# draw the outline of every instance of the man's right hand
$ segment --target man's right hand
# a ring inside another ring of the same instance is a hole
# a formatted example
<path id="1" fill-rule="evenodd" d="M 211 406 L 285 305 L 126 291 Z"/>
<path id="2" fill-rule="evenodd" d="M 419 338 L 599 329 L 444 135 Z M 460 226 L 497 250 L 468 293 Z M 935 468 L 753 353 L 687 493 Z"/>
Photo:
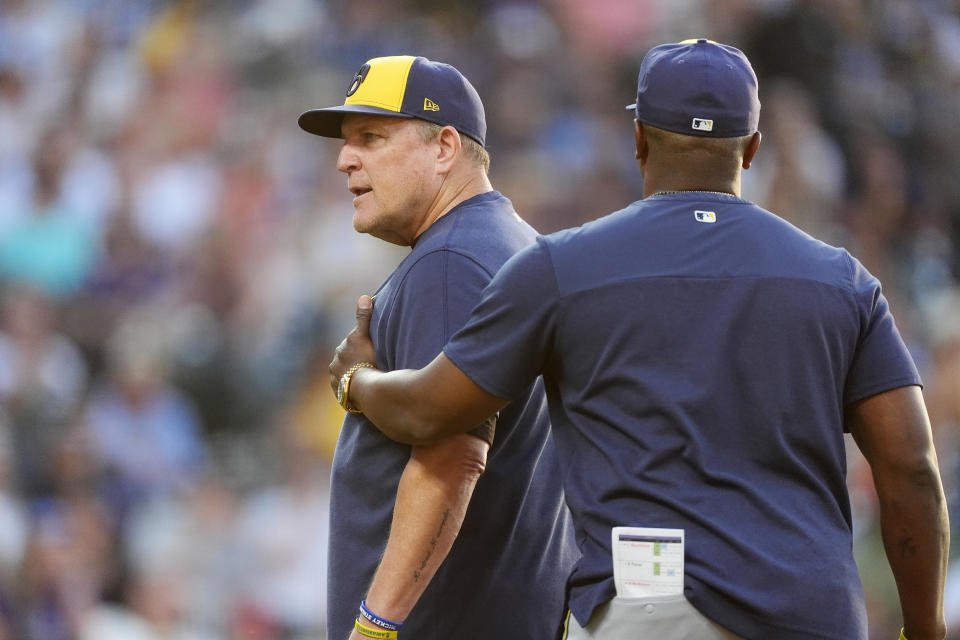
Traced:
<path id="1" fill-rule="evenodd" d="M 340 379 L 350 368 L 356 364 L 364 362 L 376 363 L 374 347 L 369 335 L 369 329 L 373 306 L 373 301 L 370 296 L 364 295 L 359 298 L 356 309 L 356 326 L 340 344 L 337 348 L 334 357 L 329 366 L 331 388 L 336 395 Z"/>

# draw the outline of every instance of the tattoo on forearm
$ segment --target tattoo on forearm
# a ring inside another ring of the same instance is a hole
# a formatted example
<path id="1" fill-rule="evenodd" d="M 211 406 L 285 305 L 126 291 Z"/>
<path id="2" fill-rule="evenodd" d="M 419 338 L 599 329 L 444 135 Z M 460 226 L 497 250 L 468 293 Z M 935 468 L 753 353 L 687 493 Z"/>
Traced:
<path id="1" fill-rule="evenodd" d="M 447 509 L 443 512 L 441 521 L 435 534 L 430 540 L 430 547 L 423 558 L 418 569 L 414 571 L 413 576 L 415 582 L 418 582 L 422 574 L 422 570 L 426 567 L 429 560 L 430 559 L 448 520 L 450 513 L 449 509 Z"/>
<path id="2" fill-rule="evenodd" d="M 905 536 L 900 539 L 898 544 L 901 557 L 914 557 L 917 553 L 917 546 L 912 536 Z"/>

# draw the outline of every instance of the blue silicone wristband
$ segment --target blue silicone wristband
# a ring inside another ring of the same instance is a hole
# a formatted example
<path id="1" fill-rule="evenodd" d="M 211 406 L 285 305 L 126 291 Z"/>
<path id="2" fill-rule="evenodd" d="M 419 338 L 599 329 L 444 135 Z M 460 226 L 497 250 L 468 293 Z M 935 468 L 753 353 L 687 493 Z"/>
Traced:
<path id="1" fill-rule="evenodd" d="M 362 600 L 360 607 L 360 615 L 364 618 L 375 625 L 384 629 L 395 631 L 401 627 L 403 623 L 391 621 L 378 616 L 369 609 L 366 605 L 366 601 Z"/>

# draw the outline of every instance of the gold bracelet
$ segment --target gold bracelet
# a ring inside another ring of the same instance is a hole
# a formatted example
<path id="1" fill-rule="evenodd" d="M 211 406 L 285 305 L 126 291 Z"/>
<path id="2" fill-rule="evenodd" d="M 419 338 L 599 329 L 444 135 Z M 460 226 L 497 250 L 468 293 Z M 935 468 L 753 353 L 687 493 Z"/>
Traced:
<path id="1" fill-rule="evenodd" d="M 349 391 L 353 376 L 361 368 L 376 368 L 375 364 L 367 362 L 362 362 L 354 365 L 345 373 L 341 376 L 338 387 L 337 394 L 337 400 L 341 407 L 348 412 L 358 414 L 362 412 L 350 406 L 349 401 Z"/>
<path id="2" fill-rule="evenodd" d="M 907 640 L 906 636 L 903 628 L 901 628 L 899 639 L 900 640 Z"/>
<path id="3" fill-rule="evenodd" d="M 396 630 L 379 629 L 375 629 L 365 626 L 361 621 L 359 615 L 355 621 L 355 630 L 361 635 L 365 637 L 386 640 L 392 640 L 398 638 L 398 634 Z"/>

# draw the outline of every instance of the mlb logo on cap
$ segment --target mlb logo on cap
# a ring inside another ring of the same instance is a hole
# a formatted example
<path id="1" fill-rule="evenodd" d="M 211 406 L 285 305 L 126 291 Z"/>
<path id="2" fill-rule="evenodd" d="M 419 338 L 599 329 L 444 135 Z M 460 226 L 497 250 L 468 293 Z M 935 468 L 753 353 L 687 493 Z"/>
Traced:
<path id="1" fill-rule="evenodd" d="M 702 131 L 712 131 L 713 127 L 713 120 L 707 119 L 697 118 L 693 118 L 691 128 L 695 130 Z"/>

